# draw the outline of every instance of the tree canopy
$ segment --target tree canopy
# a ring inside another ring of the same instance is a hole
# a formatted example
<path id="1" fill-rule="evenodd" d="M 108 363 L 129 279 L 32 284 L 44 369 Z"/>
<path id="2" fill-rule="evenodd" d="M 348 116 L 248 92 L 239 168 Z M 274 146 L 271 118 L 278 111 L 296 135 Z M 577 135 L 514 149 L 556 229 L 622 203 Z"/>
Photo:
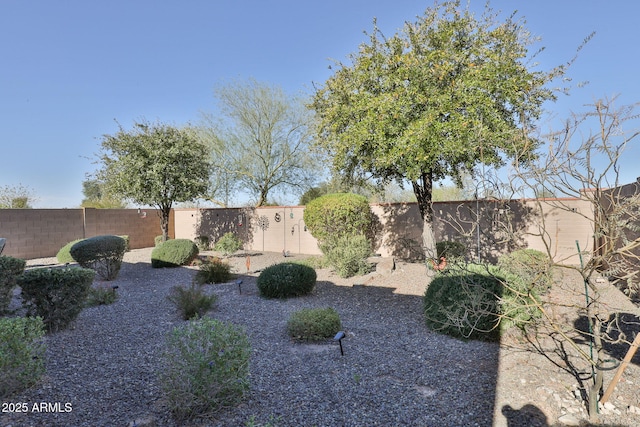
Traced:
<path id="1" fill-rule="evenodd" d="M 358 51 L 350 56 L 351 64 L 337 63 L 335 73 L 317 90 L 310 106 L 317 113 L 319 143 L 333 155 L 334 169 L 347 176 L 373 179 L 379 181 L 409 181 L 417 198 L 424 224 L 423 243 L 429 257 L 434 252 L 432 199 L 433 183 L 448 177 L 459 182 L 462 173 L 472 174 L 478 164 L 500 167 L 508 158 L 517 159 L 534 151 L 539 142 L 529 137 L 534 121 L 540 117 L 544 101 L 555 99 L 547 83 L 565 71 L 562 66 L 547 72 L 529 69 L 529 48 L 533 41 L 520 22 L 510 18 L 500 23 L 488 5 L 483 16 L 477 17 L 467 9 L 462 11 L 459 0 L 435 5 L 413 23 L 406 23 L 402 31 L 386 38 L 375 25 L 368 42 L 361 45 Z"/>
<path id="2" fill-rule="evenodd" d="M 246 82 L 234 82 L 217 88 L 215 94 L 221 108 L 222 117 L 204 116 L 204 132 L 200 133 L 212 146 L 215 175 L 214 179 L 223 195 L 231 189 L 241 188 L 255 197 L 257 206 L 267 205 L 269 195 L 275 191 L 302 191 L 312 185 L 317 178 L 321 166 L 311 147 L 313 139 L 312 116 L 301 101 L 284 93 L 281 88 L 250 80 Z"/>
<path id="3" fill-rule="evenodd" d="M 208 189 L 210 169 L 210 155 L 206 146 L 199 142 L 192 131 L 158 123 L 154 124 L 135 122 L 132 131 L 121 128 L 115 135 L 103 135 L 101 159 L 103 167 L 98 173 L 98 179 L 104 183 L 107 191 L 139 205 L 149 205 L 157 207 L 160 213 L 163 236 L 168 238 L 169 213 L 174 202 L 185 202 L 194 200 L 204 195 Z"/>

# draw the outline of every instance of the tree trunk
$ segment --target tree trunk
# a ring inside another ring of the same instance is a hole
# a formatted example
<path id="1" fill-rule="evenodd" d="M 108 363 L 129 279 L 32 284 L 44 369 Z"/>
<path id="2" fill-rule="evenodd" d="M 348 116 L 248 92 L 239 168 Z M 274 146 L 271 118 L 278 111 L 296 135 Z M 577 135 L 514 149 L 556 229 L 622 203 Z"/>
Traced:
<path id="1" fill-rule="evenodd" d="M 167 241 L 169 238 L 169 220 L 171 209 L 171 205 L 167 206 L 159 206 L 160 216 L 160 223 L 163 237 L 163 241 Z"/>
<path id="2" fill-rule="evenodd" d="M 435 237 L 433 225 L 433 219 L 434 217 L 432 203 L 432 197 L 433 183 L 432 174 L 429 172 L 421 175 L 420 179 L 412 182 L 414 193 L 415 194 L 422 219 L 423 226 L 422 235 L 422 245 L 427 261 L 431 259 L 436 259 L 437 257 Z"/>

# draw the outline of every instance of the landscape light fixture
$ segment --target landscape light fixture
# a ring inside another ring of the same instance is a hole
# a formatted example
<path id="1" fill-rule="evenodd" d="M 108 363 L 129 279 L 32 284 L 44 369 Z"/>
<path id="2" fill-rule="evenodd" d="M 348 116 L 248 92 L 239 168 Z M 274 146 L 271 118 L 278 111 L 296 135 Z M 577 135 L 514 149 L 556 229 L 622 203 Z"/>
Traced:
<path id="1" fill-rule="evenodd" d="M 238 284 L 239 294 L 242 294 L 241 287 L 242 282 L 243 284 L 243 280 L 239 279 L 237 280 L 236 281 L 237 286 Z"/>
<path id="2" fill-rule="evenodd" d="M 342 344 L 342 340 L 345 336 L 345 332 L 344 331 L 340 331 L 335 335 L 334 340 L 334 341 L 338 341 L 340 346 L 341 355 L 344 356 L 344 353 Z"/>

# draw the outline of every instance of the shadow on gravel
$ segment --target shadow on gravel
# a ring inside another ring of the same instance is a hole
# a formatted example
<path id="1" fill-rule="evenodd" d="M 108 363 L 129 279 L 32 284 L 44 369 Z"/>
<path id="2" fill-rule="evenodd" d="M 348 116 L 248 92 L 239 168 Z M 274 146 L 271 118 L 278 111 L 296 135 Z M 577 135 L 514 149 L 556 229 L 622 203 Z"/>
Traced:
<path id="1" fill-rule="evenodd" d="M 472 341 L 465 342 L 429 331 L 424 322 L 422 296 L 395 294 L 394 288 L 370 286 L 341 286 L 329 281 L 319 281 L 314 292 L 308 296 L 283 300 L 270 300 L 259 297 L 253 276 L 237 275 L 242 282 L 241 291 L 234 282 L 217 287 L 218 307 L 212 315 L 219 319 L 243 325 L 250 335 L 254 351 L 251 364 L 251 392 L 241 407 L 227 410 L 216 420 L 217 425 L 245 425 L 252 416 L 255 422 L 267 423 L 272 417 L 278 420 L 277 426 L 368 426 L 372 425 L 407 426 L 493 426 L 495 394 L 500 347 L 495 343 Z M 342 341 L 344 356 L 336 342 L 320 344 L 296 344 L 286 335 L 286 321 L 294 311 L 309 307 L 332 307 L 339 313 L 346 336 Z"/>

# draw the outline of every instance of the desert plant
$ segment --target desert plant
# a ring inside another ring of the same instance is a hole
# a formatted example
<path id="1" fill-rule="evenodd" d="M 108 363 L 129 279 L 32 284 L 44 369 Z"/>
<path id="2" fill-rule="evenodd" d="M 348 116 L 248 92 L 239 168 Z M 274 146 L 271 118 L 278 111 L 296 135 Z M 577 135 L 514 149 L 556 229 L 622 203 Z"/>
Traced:
<path id="1" fill-rule="evenodd" d="M 43 340 L 44 326 L 41 318 L 37 317 L 0 318 L 0 398 L 4 398 L 14 393 L 24 390 L 37 382 L 45 370 L 44 358 L 46 349 Z"/>
<path id="2" fill-rule="evenodd" d="M 85 305 L 87 307 L 92 307 L 100 305 L 108 305 L 114 303 L 117 299 L 117 294 L 115 286 L 99 286 L 95 287 L 91 287 L 89 291 Z"/>
<path id="3" fill-rule="evenodd" d="M 188 265 L 195 260 L 199 252 L 197 247 L 194 242 L 188 239 L 171 239 L 154 248 L 151 255 L 151 264 L 153 268 L 172 267 L 178 267 L 184 265 Z"/>
<path id="4" fill-rule="evenodd" d="M 209 237 L 205 235 L 200 235 L 202 236 L 198 236 L 193 240 L 200 251 L 206 251 L 210 249 L 210 241 Z"/>
<path id="5" fill-rule="evenodd" d="M 81 267 L 92 269 L 101 277 L 105 280 L 114 280 L 117 276 L 121 268 L 123 258 L 126 251 L 126 241 L 121 237 L 113 235 L 102 235 L 85 239 L 78 242 L 71 247 L 70 253 L 74 260 L 76 260 Z"/>
<path id="6" fill-rule="evenodd" d="M 168 338 L 168 348 L 163 358 L 164 364 L 161 381 L 170 409 L 177 420 L 185 420 L 213 414 L 238 403 L 249 388 L 249 362 L 251 350 L 247 335 L 241 327 L 209 318 L 201 318 L 189 322 L 173 329 Z"/>
<path id="7" fill-rule="evenodd" d="M 286 262 L 270 266 L 264 269 L 257 278 L 257 285 L 260 295 L 267 298 L 284 298 L 304 295 L 310 293 L 315 286 L 317 276 L 315 270 L 308 266 L 302 264 Z"/>
<path id="8" fill-rule="evenodd" d="M 311 234 L 321 243 L 331 238 L 335 239 L 344 235 L 364 234 L 371 238 L 373 222 L 373 215 L 368 200 L 364 196 L 348 193 L 336 193 L 325 195 L 315 199 L 308 203 L 304 211 L 303 217 L 306 225 Z"/>
<path id="9" fill-rule="evenodd" d="M 41 268 L 28 270 L 18 277 L 17 283 L 22 289 L 22 297 L 28 309 L 28 314 L 40 316 L 47 330 L 53 332 L 66 328 L 79 314 L 82 310 L 86 300 L 95 275 L 94 270 L 77 267 L 68 267 L 66 268 Z"/>
<path id="10" fill-rule="evenodd" d="M 231 272 L 231 267 L 228 262 L 215 257 L 207 257 L 200 265 L 195 277 L 195 281 L 200 284 L 211 283 L 224 283 L 230 280 L 233 276 Z"/>
<path id="11" fill-rule="evenodd" d="M 544 294 L 551 288 L 553 281 L 553 275 L 551 267 L 552 261 L 548 255 L 540 251 L 532 249 L 521 249 L 501 256 L 498 261 L 498 266 L 504 271 L 513 275 L 522 281 L 522 286 L 526 288 L 533 288 L 537 294 Z"/>
<path id="12" fill-rule="evenodd" d="M 205 294 L 200 284 L 192 283 L 189 287 L 175 286 L 171 289 L 169 296 L 167 297 L 178 309 L 181 313 L 183 319 L 187 320 L 203 316 L 214 305 L 217 300 L 217 295 L 213 294 L 209 295 Z"/>
<path id="13" fill-rule="evenodd" d="M 61 264 L 67 264 L 76 262 L 71 255 L 70 250 L 74 244 L 79 242 L 84 239 L 76 239 L 66 244 L 58 251 L 56 255 L 57 261 Z"/>
<path id="14" fill-rule="evenodd" d="M 454 260 L 464 258 L 466 250 L 466 246 L 462 243 L 454 241 L 442 241 L 436 243 L 436 250 L 438 259 L 444 257 L 448 260 Z"/>
<path id="15" fill-rule="evenodd" d="M 361 233 L 356 235 L 343 235 L 335 238 L 331 237 L 321 244 L 320 247 L 325 256 L 328 263 L 336 272 L 339 276 L 344 278 L 353 276 L 366 274 L 370 272 L 371 267 L 367 260 L 372 252 L 369 240 Z"/>
<path id="16" fill-rule="evenodd" d="M 491 265 L 468 264 L 466 265 L 456 265 L 448 269 L 446 274 L 441 274 L 432 280 L 424 295 L 424 312 L 427 325 L 432 329 L 461 339 L 478 339 L 492 341 L 498 340 L 502 332 L 513 326 L 524 329 L 540 317 L 540 312 L 532 301 L 539 304 L 539 297 L 536 292 L 523 286 L 523 282 L 516 276 Z"/>
<path id="17" fill-rule="evenodd" d="M 16 279 L 24 270 L 27 261 L 20 259 L 7 256 L 0 256 L 0 314 L 6 312 L 11 302 L 13 294 L 13 290 L 16 284 Z"/>
<path id="18" fill-rule="evenodd" d="M 243 243 L 234 233 L 228 232 L 223 235 L 216 243 L 213 250 L 220 252 L 225 256 L 232 254 L 238 250 L 242 248 Z"/>
<path id="19" fill-rule="evenodd" d="M 121 238 L 125 241 L 125 252 L 129 252 L 130 250 L 130 239 L 129 235 L 119 235 L 121 236 L 117 236 Z"/>
<path id="20" fill-rule="evenodd" d="M 156 248 L 166 241 L 163 235 L 159 235 L 154 237 L 154 244 Z M 169 240 L 168 237 L 166 240 Z"/>
<path id="21" fill-rule="evenodd" d="M 290 337 L 297 340 L 308 341 L 318 341 L 333 337 L 341 329 L 341 323 L 339 315 L 334 308 L 309 308 L 294 312 L 290 317 L 287 324 L 287 331 Z"/>

